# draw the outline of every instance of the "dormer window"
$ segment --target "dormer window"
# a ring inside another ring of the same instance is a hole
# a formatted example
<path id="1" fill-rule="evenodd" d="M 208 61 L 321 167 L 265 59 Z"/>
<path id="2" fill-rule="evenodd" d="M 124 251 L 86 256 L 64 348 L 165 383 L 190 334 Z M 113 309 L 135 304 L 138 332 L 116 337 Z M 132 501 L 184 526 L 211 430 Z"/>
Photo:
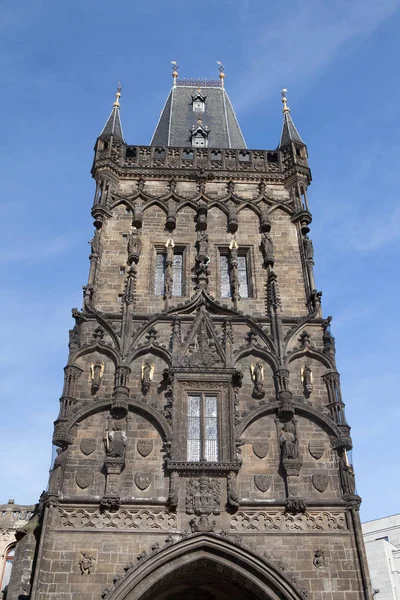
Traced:
<path id="1" fill-rule="evenodd" d="M 200 118 L 199 118 L 197 127 L 193 125 L 191 131 L 191 141 L 192 147 L 208 147 L 208 139 L 209 131 L 207 126 L 203 126 Z"/>
<path id="2" fill-rule="evenodd" d="M 196 112 L 204 112 L 205 108 L 205 103 L 206 97 L 205 97 L 199 92 L 194 96 L 192 96 L 192 101 L 193 111 Z"/>

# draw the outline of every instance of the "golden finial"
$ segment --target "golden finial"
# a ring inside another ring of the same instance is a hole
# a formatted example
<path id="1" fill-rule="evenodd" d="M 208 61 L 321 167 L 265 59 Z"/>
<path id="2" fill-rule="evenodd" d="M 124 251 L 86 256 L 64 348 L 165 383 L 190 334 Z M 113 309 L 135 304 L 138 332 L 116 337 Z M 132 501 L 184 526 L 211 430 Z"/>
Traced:
<path id="1" fill-rule="evenodd" d="M 178 69 L 179 67 L 176 61 L 171 61 L 172 68 L 173 70 L 172 74 L 173 78 L 173 86 L 176 87 L 177 83 L 178 73 Z"/>
<path id="2" fill-rule="evenodd" d="M 202 119 L 199 117 L 197 121 L 198 125 L 200 125 L 201 127 L 202 123 Z"/>
<path id="3" fill-rule="evenodd" d="M 287 99 L 286 97 L 287 89 L 282 88 L 281 92 L 283 107 L 282 112 L 284 113 L 288 112 L 289 114 L 290 110 L 289 107 L 287 105 Z"/>
<path id="4" fill-rule="evenodd" d="M 224 87 L 224 79 L 225 77 L 224 68 L 223 64 L 219 61 L 216 61 L 219 66 L 219 76 L 221 84 L 221 87 Z"/>
<path id="5" fill-rule="evenodd" d="M 118 107 L 120 106 L 119 101 L 119 99 L 121 95 L 121 91 L 122 89 L 121 84 L 119 81 L 118 84 L 116 95 L 116 99 L 113 105 L 114 107 Z"/>

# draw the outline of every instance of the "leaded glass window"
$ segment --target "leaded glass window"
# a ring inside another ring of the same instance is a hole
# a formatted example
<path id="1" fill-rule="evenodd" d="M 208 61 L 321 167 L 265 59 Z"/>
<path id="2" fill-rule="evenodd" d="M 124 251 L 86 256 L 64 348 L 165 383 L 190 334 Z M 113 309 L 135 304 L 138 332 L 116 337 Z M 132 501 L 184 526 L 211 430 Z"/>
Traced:
<path id="1" fill-rule="evenodd" d="M 188 396 L 188 422 L 187 445 L 187 460 L 193 462 L 204 460 L 214 462 L 218 461 L 218 407 L 217 396 L 214 395 L 196 394 Z"/>
<path id="2" fill-rule="evenodd" d="M 155 276 L 155 280 L 154 293 L 157 295 L 164 295 L 165 281 L 165 275 L 166 257 L 165 253 L 157 252 L 156 257 Z"/>
<path id="3" fill-rule="evenodd" d="M 165 291 L 165 282 L 166 260 L 166 253 L 163 251 L 157 252 L 156 257 L 155 271 L 154 294 L 163 296 Z M 173 296 L 183 296 L 183 251 L 174 252 L 173 273 L 173 283 L 172 292 Z"/>
<path id="4" fill-rule="evenodd" d="M 238 255 L 238 267 L 237 265 L 239 281 L 239 293 L 242 298 L 247 298 L 250 296 L 249 289 L 248 257 L 248 252 L 244 252 Z M 228 254 L 220 254 L 220 296 L 223 298 L 230 298 L 231 296 L 230 271 L 229 256 Z"/>
<path id="5" fill-rule="evenodd" d="M 5 592 L 6 589 L 9 583 L 15 554 L 15 546 L 10 548 L 9 548 L 6 554 L 5 564 L 1 584 L 1 592 Z"/>
<path id="6" fill-rule="evenodd" d="M 239 293 L 242 298 L 248 298 L 249 296 L 248 284 L 247 261 L 247 255 L 238 255 L 238 266 L 239 288 Z"/>
<path id="7" fill-rule="evenodd" d="M 222 298 L 227 298 L 231 297 L 231 293 L 229 271 L 229 262 L 228 255 L 220 254 L 220 294 Z"/>

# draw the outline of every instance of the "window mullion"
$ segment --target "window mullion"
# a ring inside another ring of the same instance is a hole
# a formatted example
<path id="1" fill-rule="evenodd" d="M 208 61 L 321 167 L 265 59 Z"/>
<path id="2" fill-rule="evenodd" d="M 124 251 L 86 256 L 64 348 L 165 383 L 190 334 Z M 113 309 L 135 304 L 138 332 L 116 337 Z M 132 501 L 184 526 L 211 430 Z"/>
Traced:
<path id="1" fill-rule="evenodd" d="M 205 418 L 204 401 L 205 403 L 204 397 L 204 393 L 201 394 L 200 409 L 200 439 L 201 461 L 205 460 Z"/>

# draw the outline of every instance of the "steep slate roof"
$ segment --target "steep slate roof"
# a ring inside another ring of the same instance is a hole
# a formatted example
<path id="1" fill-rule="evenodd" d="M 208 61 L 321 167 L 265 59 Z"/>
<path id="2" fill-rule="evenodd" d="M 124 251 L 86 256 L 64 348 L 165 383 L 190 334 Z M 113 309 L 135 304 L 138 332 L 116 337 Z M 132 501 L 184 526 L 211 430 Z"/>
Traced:
<path id="1" fill-rule="evenodd" d="M 247 147 L 242 134 L 231 103 L 225 89 L 216 82 L 212 87 L 200 86 L 200 92 L 205 98 L 205 109 L 202 113 L 193 111 L 192 98 L 198 94 L 199 86 L 191 85 L 178 84 L 172 88 L 162 112 L 150 145 L 155 146 L 167 146 L 190 147 L 191 143 L 190 131 L 193 125 L 197 128 L 200 117 L 203 127 L 207 126 L 209 131 L 208 140 L 208 147 L 217 148 L 236 148 L 241 149 Z"/>
<path id="2" fill-rule="evenodd" d="M 287 107 L 284 111 L 284 118 L 281 135 L 279 147 L 282 147 L 293 142 L 297 142 L 301 144 L 304 144 L 296 128 L 290 115 L 290 111 Z"/>
<path id="3" fill-rule="evenodd" d="M 119 103 L 115 102 L 109 117 L 100 135 L 101 136 L 109 135 L 113 135 L 119 138 L 120 140 L 125 141 L 123 135 L 120 117 Z"/>

